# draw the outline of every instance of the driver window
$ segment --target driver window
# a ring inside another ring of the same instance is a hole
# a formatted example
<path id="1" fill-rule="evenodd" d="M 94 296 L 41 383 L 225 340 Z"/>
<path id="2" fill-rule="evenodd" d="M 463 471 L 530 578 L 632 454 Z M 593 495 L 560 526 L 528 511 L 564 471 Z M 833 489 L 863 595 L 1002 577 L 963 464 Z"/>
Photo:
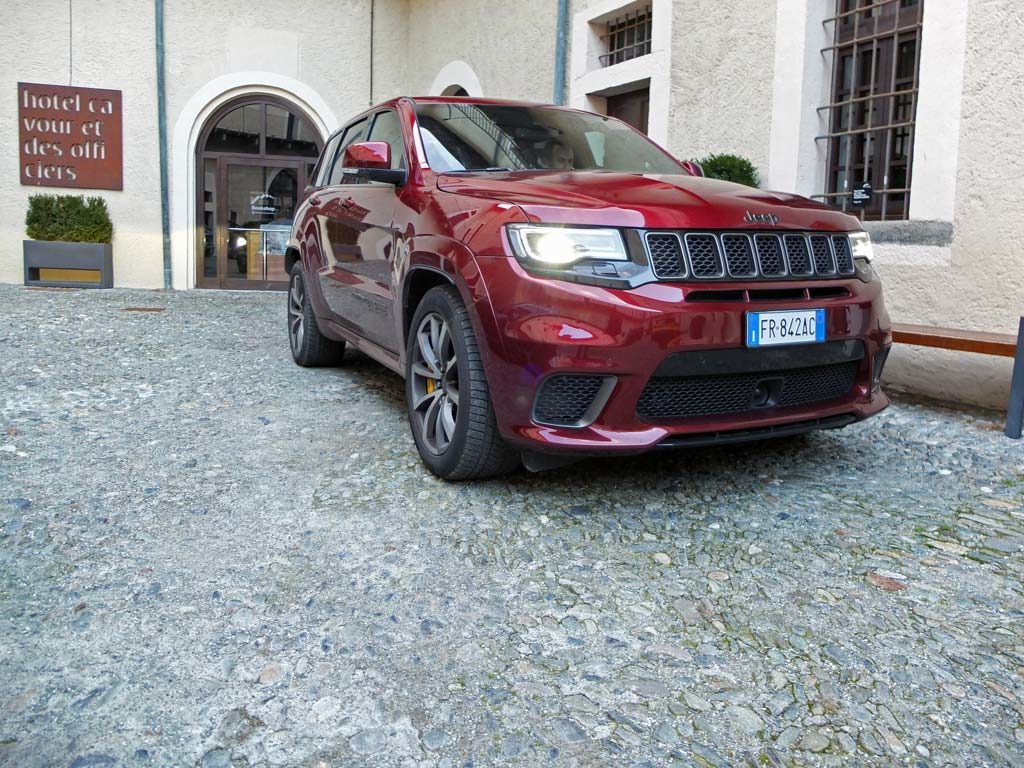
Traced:
<path id="1" fill-rule="evenodd" d="M 389 110 L 377 114 L 374 121 L 368 137 L 368 141 L 378 141 L 388 143 L 390 147 L 391 169 L 405 169 L 404 147 L 401 128 L 397 115 L 394 111 Z"/>
<path id="2" fill-rule="evenodd" d="M 340 144 L 329 177 L 328 184 L 332 186 L 343 184 L 343 157 L 345 149 L 352 143 L 363 141 L 365 136 L 368 120 L 365 118 L 348 127 Z"/>
<path id="3" fill-rule="evenodd" d="M 330 175 L 331 168 L 337 148 L 342 137 L 340 132 L 330 139 L 325 148 L 313 184 L 316 187 L 321 187 L 325 185 Z"/>

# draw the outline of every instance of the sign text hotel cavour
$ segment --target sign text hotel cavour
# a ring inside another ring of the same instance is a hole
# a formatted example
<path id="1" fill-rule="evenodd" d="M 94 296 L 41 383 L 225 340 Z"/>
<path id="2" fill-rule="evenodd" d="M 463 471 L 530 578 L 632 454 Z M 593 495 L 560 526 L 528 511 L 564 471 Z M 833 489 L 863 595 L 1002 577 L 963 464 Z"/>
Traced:
<path id="1" fill-rule="evenodd" d="M 20 161 L 20 177 L 22 185 L 119 190 L 123 188 L 122 149 L 122 91 L 27 83 L 18 83 Z"/>

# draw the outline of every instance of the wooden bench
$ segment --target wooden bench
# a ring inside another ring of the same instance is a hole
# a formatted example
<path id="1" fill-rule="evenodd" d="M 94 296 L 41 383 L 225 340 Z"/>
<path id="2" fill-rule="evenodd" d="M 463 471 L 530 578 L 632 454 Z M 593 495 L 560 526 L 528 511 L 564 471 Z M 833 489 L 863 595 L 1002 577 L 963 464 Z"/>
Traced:
<path id="1" fill-rule="evenodd" d="M 892 324 L 893 342 L 897 343 L 998 356 L 1010 357 L 1015 359 L 1012 375 L 1005 433 L 1009 438 L 1021 439 L 1024 416 L 1024 317 L 1021 316 L 1018 335 L 962 330 L 910 324 Z"/>

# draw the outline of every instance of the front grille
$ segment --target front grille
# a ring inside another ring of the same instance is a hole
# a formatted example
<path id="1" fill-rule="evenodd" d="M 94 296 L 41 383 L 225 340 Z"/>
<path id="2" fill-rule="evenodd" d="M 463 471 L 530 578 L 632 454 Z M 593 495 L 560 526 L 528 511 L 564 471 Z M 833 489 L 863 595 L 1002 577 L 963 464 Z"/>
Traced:
<path id="1" fill-rule="evenodd" d="M 786 256 L 790 274 L 796 276 L 810 276 L 814 274 L 814 267 L 811 259 L 806 236 L 788 234 L 783 237 L 786 251 Z"/>
<path id="2" fill-rule="evenodd" d="M 857 360 L 795 369 L 680 377 L 655 377 L 649 381 L 638 402 L 637 412 L 640 417 L 651 420 L 733 414 L 774 406 L 794 406 L 837 399 L 846 394 L 854 384 L 859 364 Z"/>
<path id="3" fill-rule="evenodd" d="M 674 233 L 647 233 L 646 238 L 647 246 L 651 261 L 651 265 L 656 275 L 661 278 L 674 277 L 682 277 L 686 275 L 685 263 L 682 257 L 682 250 L 679 237 Z"/>
<path id="4" fill-rule="evenodd" d="M 686 249 L 686 256 L 692 275 L 698 278 L 716 278 L 724 276 L 724 271 L 721 254 L 717 237 L 712 234 L 687 234 L 684 238 Z"/>
<path id="5" fill-rule="evenodd" d="M 592 406 L 608 377 L 593 375 L 560 374 L 552 376 L 545 381 L 537 394 L 534 406 L 534 420 L 543 424 L 566 426 L 577 426 L 587 419 Z"/>
<path id="6" fill-rule="evenodd" d="M 760 274 L 766 277 L 777 277 L 786 275 L 786 268 L 779 237 L 775 235 L 768 235 L 758 234 L 754 238 Z"/>
<path id="7" fill-rule="evenodd" d="M 756 273 L 749 237 L 743 234 L 723 234 L 721 238 L 729 275 L 735 278 L 746 278 L 753 277 Z"/>
<path id="8" fill-rule="evenodd" d="M 835 269 L 832 251 L 830 245 L 830 238 L 823 235 L 813 235 L 809 238 L 815 271 L 819 275 L 824 275 L 829 276 L 835 274 Z"/>
<path id="9" fill-rule="evenodd" d="M 832 278 L 854 274 L 854 266 L 849 238 L 847 234 L 734 232 L 699 232 L 649 231 L 643 234 L 652 270 L 659 279 L 735 279 L 740 280 L 796 278 Z"/>
<path id="10" fill-rule="evenodd" d="M 832 239 L 833 248 L 838 272 L 842 274 L 852 274 L 854 271 L 854 266 L 851 249 L 848 236 L 833 236 Z"/>

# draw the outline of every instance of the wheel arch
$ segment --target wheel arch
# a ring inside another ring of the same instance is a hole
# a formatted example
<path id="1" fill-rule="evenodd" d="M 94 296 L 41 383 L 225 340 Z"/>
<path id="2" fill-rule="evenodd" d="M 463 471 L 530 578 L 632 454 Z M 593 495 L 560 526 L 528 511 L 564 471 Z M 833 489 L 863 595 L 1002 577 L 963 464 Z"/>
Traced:
<path id="1" fill-rule="evenodd" d="M 301 260 L 301 256 L 297 247 L 293 246 L 289 246 L 286 250 L 285 257 L 285 271 L 290 274 L 292 267 Z"/>
<path id="2" fill-rule="evenodd" d="M 401 328 L 403 345 L 409 334 L 413 317 L 419 304 L 428 291 L 438 286 L 449 285 L 456 287 L 465 300 L 465 296 L 452 275 L 437 267 L 419 264 L 412 266 L 406 275 L 402 292 L 401 311 Z"/>
<path id="3" fill-rule="evenodd" d="M 451 238 L 434 236 L 420 236 L 409 242 L 409 251 L 401 286 L 401 295 L 396 307 L 396 324 L 400 339 L 403 360 L 410 325 L 419 300 L 435 285 L 451 284 L 457 289 L 468 312 L 485 362 L 489 362 L 493 354 L 502 352 L 503 343 L 497 331 L 489 295 L 480 267 L 474 254 L 465 244 Z M 492 344 L 497 344 L 499 349 L 492 349 Z"/>

